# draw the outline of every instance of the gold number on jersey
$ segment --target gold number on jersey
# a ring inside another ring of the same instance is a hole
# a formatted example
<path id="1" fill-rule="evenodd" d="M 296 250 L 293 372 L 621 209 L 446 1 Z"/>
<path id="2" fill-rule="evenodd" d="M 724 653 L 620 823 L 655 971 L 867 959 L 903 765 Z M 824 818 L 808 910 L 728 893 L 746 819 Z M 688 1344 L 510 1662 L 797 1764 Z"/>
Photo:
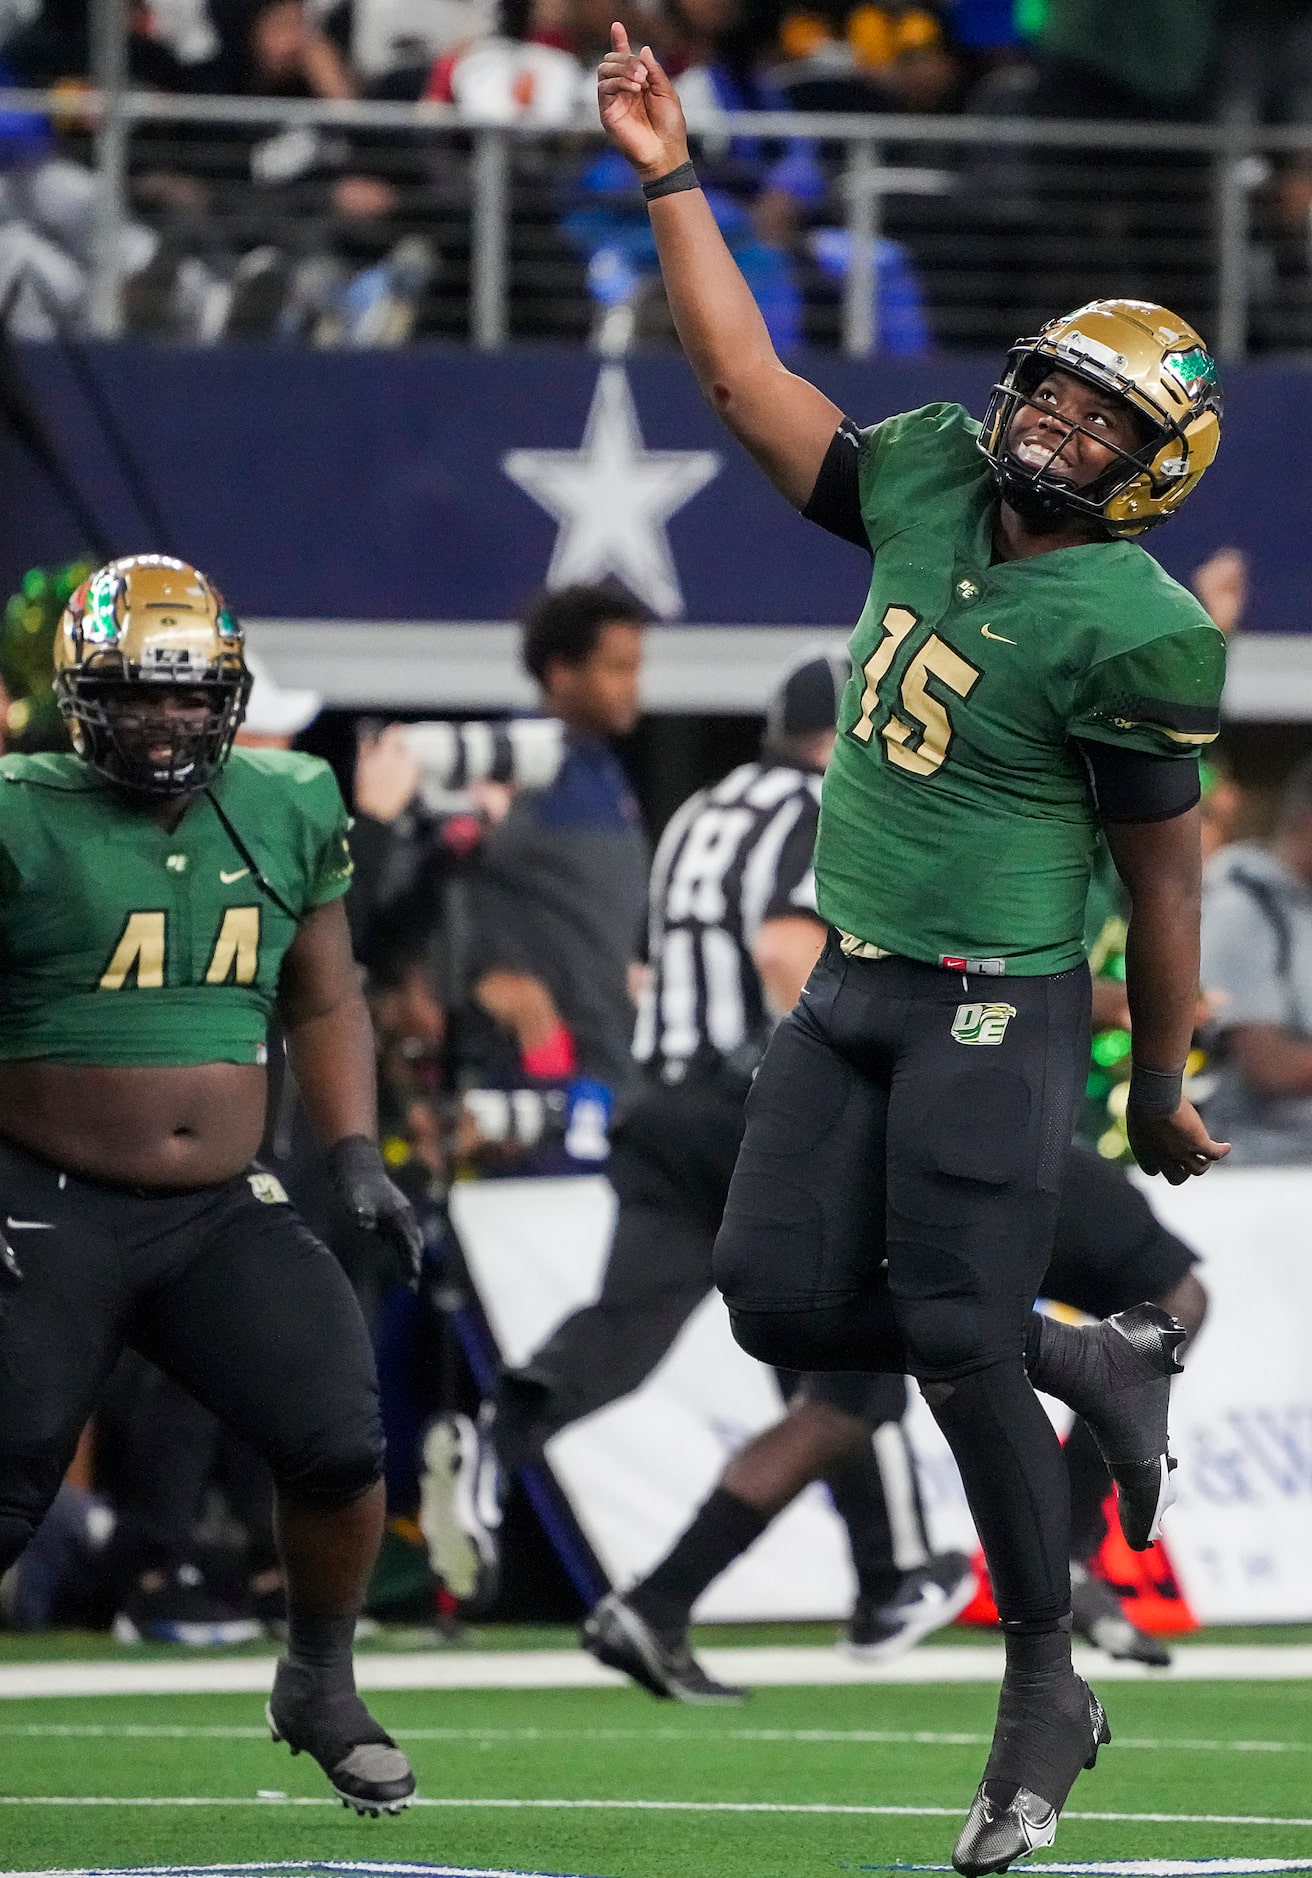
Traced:
<path id="1" fill-rule="evenodd" d="M 924 729 L 915 748 L 909 744 L 918 727 L 893 714 L 882 731 L 889 762 L 921 777 L 932 775 L 944 762 L 953 732 L 946 707 L 928 690 L 928 680 L 932 675 L 958 697 L 965 699 L 982 673 L 936 636 L 932 635 L 910 664 L 900 689 L 900 703 Z"/>
<path id="2" fill-rule="evenodd" d="M 140 911 L 129 916 L 109 962 L 99 981 L 100 990 L 120 991 L 134 974 L 137 989 L 162 989 L 164 982 L 165 932 L 166 916 L 164 911 Z"/>
<path id="3" fill-rule="evenodd" d="M 260 931 L 260 912 L 257 906 L 229 907 L 225 913 L 212 958 L 205 976 L 205 983 L 214 985 L 225 984 L 231 979 L 238 985 L 248 985 L 254 982 L 257 974 Z"/>
<path id="4" fill-rule="evenodd" d="M 945 760 L 953 733 L 947 707 L 928 689 L 928 679 L 934 677 L 959 698 L 966 698 L 982 673 L 932 632 L 909 666 L 899 689 L 899 702 L 907 718 L 891 713 L 881 732 L 888 761 L 911 774 L 926 777 L 937 771 Z M 880 703 L 879 690 L 899 650 L 921 617 L 908 607 L 891 604 L 880 622 L 883 636 L 862 669 L 865 684 L 861 701 L 861 713 L 849 734 L 867 746 L 874 735 L 874 715 Z"/>
<path id="5" fill-rule="evenodd" d="M 133 981 L 138 989 L 159 989 L 164 987 L 166 919 L 164 911 L 141 911 L 130 914 L 98 985 L 101 990 L 118 991 Z M 250 985 L 257 979 L 261 913 L 257 906 L 227 908 L 203 982 L 213 985 L 225 984 Z"/>
<path id="6" fill-rule="evenodd" d="M 920 621 L 920 616 L 911 609 L 891 604 L 880 621 L 883 637 L 862 668 L 865 684 L 861 701 L 861 713 L 850 734 L 864 744 L 868 744 L 873 734 L 873 715 L 879 703 L 878 690 L 905 638 Z"/>

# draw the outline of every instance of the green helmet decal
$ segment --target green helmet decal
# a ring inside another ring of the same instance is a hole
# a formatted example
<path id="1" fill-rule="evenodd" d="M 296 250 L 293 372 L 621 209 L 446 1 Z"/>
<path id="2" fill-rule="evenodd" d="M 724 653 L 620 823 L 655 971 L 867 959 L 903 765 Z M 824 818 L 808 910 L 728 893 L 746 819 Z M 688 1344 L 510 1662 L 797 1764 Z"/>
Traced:
<path id="1" fill-rule="evenodd" d="M 1219 389 L 1219 379 L 1214 359 L 1203 347 L 1197 346 L 1183 352 L 1167 354 L 1162 361 L 1162 369 L 1179 383 L 1192 400 L 1196 401 L 1208 393 Z"/>

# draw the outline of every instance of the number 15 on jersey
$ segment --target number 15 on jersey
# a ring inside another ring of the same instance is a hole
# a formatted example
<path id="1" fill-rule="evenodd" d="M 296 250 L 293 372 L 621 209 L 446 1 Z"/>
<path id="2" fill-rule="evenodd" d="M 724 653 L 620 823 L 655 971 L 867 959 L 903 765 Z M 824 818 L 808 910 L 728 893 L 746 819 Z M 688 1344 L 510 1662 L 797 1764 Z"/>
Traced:
<path id="1" fill-rule="evenodd" d="M 949 705 L 928 689 L 933 678 L 951 695 L 964 700 L 983 674 L 931 631 L 908 665 L 897 693 L 898 710 L 891 710 L 880 732 L 889 763 L 921 779 L 932 775 L 944 764 L 953 736 Z M 923 620 L 912 608 L 890 604 L 881 620 L 882 638 L 862 668 L 865 684 L 861 700 L 861 713 L 848 734 L 867 746 L 874 735 L 874 716 L 881 704 L 880 690 L 900 649 Z"/>

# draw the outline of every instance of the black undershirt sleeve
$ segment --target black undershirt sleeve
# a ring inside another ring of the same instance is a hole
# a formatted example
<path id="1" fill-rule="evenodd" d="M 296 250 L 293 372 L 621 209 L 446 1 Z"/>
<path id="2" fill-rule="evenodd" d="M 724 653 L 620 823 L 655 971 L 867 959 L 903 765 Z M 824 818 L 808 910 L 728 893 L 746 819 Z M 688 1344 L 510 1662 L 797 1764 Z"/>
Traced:
<path id="1" fill-rule="evenodd" d="M 1143 753 L 1093 739 L 1077 738 L 1075 742 L 1087 771 L 1099 819 L 1105 823 L 1161 822 L 1185 813 L 1200 800 L 1201 788 L 1197 757 L 1173 757 Z"/>
<path id="2" fill-rule="evenodd" d="M 829 446 L 808 502 L 801 512 L 804 518 L 871 553 L 870 544 L 861 509 L 859 478 L 859 451 L 861 432 L 853 421 L 844 416 Z"/>

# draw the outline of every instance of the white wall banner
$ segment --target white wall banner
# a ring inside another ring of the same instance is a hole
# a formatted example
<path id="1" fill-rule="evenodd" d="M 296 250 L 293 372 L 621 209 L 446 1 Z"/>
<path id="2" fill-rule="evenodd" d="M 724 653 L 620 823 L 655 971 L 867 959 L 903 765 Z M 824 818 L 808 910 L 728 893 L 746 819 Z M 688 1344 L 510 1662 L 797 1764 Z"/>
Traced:
<path id="1" fill-rule="evenodd" d="M 1143 1185 L 1161 1219 L 1202 1256 L 1201 1274 L 1211 1296 L 1210 1314 L 1172 1399 L 1173 1450 L 1179 1459 L 1179 1501 L 1166 1517 L 1165 1537 L 1180 1585 L 1200 1622 L 1306 1621 L 1312 1617 L 1312 1170 L 1227 1170 L 1223 1166 L 1176 1189 L 1157 1179 Z"/>
<path id="2" fill-rule="evenodd" d="M 1182 1588 L 1200 1622 L 1308 1621 L 1312 1613 L 1312 1172 L 1219 1169 L 1176 1190 L 1158 1179 L 1145 1188 L 1164 1221 L 1199 1252 L 1213 1308 L 1173 1402 L 1173 1448 L 1180 1460 L 1180 1499 L 1167 1518 L 1166 1542 Z M 719 1297 L 712 1294 L 695 1313 L 665 1360 L 637 1392 L 555 1436 L 546 1455 L 585 1535 L 614 1583 L 622 1587 L 655 1564 L 711 1489 L 730 1454 L 781 1412 L 773 1375 L 736 1348 Z M 567 1313 L 592 1299 L 600 1288 L 615 1200 L 604 1178 L 461 1183 L 452 1194 L 452 1215 L 484 1308 L 505 1361 L 521 1364 Z M 846 1617 L 854 1584 L 842 1528 L 820 1486 L 811 1488 L 705 1595 L 696 1614 L 707 1621 Z M 970 1550 L 974 1538 L 953 1462 L 923 1402 L 916 1396 L 909 1425 L 935 1546 Z"/>
<path id="3" fill-rule="evenodd" d="M 668 1355 L 639 1391 L 564 1430 L 549 1443 L 546 1456 L 583 1532 L 612 1581 L 623 1589 L 658 1561 L 711 1490 L 729 1457 L 749 1438 L 778 1419 L 782 1403 L 771 1372 L 744 1354 L 733 1341 L 723 1305 L 714 1293 L 695 1312 Z M 566 1314 L 591 1300 L 599 1291 L 614 1211 L 614 1192 L 600 1176 L 561 1179 L 457 1184 L 451 1194 L 452 1217 L 488 1320 L 506 1363 L 521 1364 Z M 707 1622 L 847 1616 L 855 1581 L 841 1527 L 821 1486 L 806 1491 L 748 1552 L 707 1591 L 696 1613 Z"/>

